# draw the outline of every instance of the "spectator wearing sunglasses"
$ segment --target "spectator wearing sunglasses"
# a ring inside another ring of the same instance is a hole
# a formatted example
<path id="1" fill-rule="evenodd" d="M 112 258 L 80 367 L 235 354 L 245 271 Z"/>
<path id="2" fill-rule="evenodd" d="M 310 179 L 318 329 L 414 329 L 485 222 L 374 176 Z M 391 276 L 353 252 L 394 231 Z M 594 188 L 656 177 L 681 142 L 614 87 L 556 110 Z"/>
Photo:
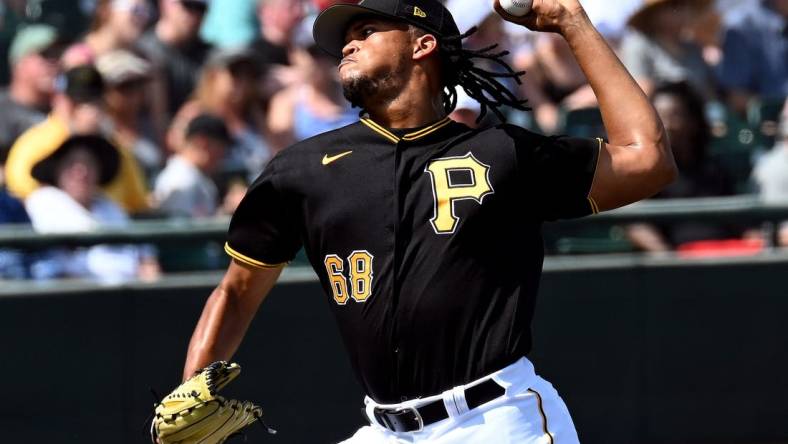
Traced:
<path id="1" fill-rule="evenodd" d="M 46 25 L 32 25 L 18 32 L 11 45 L 9 53 L 9 62 L 12 70 L 10 83 L 7 89 L 0 90 L 0 151 L 6 152 L 20 135 L 32 126 L 44 120 L 48 112 L 54 91 L 54 80 L 58 71 L 58 58 L 63 46 L 54 27 Z"/>
<path id="2" fill-rule="evenodd" d="M 209 4 L 208 0 L 159 0 L 160 17 L 154 27 L 143 35 L 139 43 L 147 58 L 153 62 L 155 69 L 161 73 L 161 81 L 155 83 L 156 91 L 154 105 L 154 111 L 168 118 L 174 115 L 177 111 L 188 99 L 195 87 L 200 69 L 212 47 L 204 42 L 198 34 Z"/>
<path id="3" fill-rule="evenodd" d="M 133 47 L 142 34 L 151 16 L 151 11 L 147 0 L 99 0 L 90 31 L 84 38 L 85 43 L 90 47 L 96 57 L 116 49 L 128 49 Z"/>
<path id="4" fill-rule="evenodd" d="M 103 128 L 119 148 L 132 154 L 144 171 L 148 182 L 160 171 L 162 164 L 162 154 L 156 139 L 154 128 L 147 111 L 149 104 L 148 88 L 152 77 L 151 64 L 143 58 L 129 51 L 123 50 L 115 50 L 99 57 L 96 66 L 105 81 L 106 88 L 104 94 L 107 118 Z"/>

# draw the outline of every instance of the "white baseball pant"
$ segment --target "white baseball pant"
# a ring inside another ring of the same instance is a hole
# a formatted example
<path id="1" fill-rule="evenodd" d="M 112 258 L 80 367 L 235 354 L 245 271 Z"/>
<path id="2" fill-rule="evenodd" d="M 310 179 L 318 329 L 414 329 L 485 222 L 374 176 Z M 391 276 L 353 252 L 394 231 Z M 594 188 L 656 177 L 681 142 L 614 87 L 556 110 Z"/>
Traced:
<path id="1" fill-rule="evenodd" d="M 372 411 L 376 406 L 389 407 L 414 407 L 441 398 L 449 414 L 449 418 L 424 427 L 422 431 L 402 433 L 393 432 L 371 420 L 372 425 L 361 428 L 350 438 L 339 444 L 475 444 L 579 444 L 578 436 L 567 408 L 552 385 L 537 375 L 531 362 L 524 357 L 513 364 L 490 375 L 496 383 L 505 388 L 505 394 L 472 410 L 468 410 L 461 391 L 464 386 L 459 386 L 440 395 L 409 401 L 394 405 L 378 405 L 367 396 L 365 400 L 367 416 L 373 419 Z"/>

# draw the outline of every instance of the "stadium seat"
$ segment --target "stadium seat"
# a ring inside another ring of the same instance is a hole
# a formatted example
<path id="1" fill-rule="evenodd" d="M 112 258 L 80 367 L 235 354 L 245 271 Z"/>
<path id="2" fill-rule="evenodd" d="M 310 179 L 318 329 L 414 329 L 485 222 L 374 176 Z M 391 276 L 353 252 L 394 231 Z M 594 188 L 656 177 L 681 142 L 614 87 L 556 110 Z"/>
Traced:
<path id="1" fill-rule="evenodd" d="M 748 106 L 748 113 L 747 117 L 750 127 L 754 129 L 758 137 L 758 143 L 762 149 L 767 150 L 771 149 L 775 144 L 778 131 L 781 112 L 786 100 L 784 96 L 774 98 L 765 98 L 753 99 Z"/>
<path id="2" fill-rule="evenodd" d="M 758 135 L 749 123 L 723 105 L 717 102 L 709 104 L 707 113 L 712 133 L 712 140 L 708 155 L 717 160 L 720 165 L 733 177 L 736 183 L 736 192 L 745 193 L 750 191 L 749 179 L 753 165 L 753 159 L 759 152 Z"/>

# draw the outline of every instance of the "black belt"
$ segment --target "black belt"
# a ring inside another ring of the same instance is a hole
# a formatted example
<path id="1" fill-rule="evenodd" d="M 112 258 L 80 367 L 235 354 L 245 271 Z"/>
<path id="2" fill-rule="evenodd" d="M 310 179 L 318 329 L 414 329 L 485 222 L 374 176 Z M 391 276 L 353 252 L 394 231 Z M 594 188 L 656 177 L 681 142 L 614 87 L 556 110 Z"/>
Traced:
<path id="1" fill-rule="evenodd" d="M 376 421 L 381 425 L 395 432 L 408 432 L 421 431 L 424 427 L 439 421 L 449 418 L 449 414 L 446 409 L 443 400 L 439 399 L 417 407 L 387 408 L 375 407 L 373 411 Z M 466 388 L 464 392 L 466 401 L 469 409 L 473 409 L 503 395 L 506 390 L 490 378 L 474 386 Z"/>

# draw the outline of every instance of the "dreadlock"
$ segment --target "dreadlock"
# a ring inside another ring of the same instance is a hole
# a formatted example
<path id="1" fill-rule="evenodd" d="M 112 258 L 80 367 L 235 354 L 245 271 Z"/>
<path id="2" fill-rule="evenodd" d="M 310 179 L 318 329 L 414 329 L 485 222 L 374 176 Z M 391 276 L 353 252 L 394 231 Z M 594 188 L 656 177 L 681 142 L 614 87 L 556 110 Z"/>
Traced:
<path id="1" fill-rule="evenodd" d="M 499 79 L 511 78 L 515 80 L 518 85 L 522 84 L 520 77 L 526 73 L 522 71 L 516 72 L 504 59 L 510 51 L 492 52 L 500 46 L 496 44 L 477 50 L 463 49 L 462 41 L 474 34 L 479 29 L 475 26 L 461 34 L 442 38 L 440 52 L 443 70 L 444 82 L 443 105 L 447 114 L 453 111 L 457 104 L 457 97 L 456 86 L 462 87 L 467 94 L 481 104 L 481 111 L 476 123 L 481 121 L 490 109 L 500 120 L 505 122 L 506 118 L 500 108 L 506 106 L 523 111 L 528 111 L 527 100 L 521 99 L 504 85 Z M 495 72 L 483 69 L 475 65 L 474 59 L 489 60 L 503 68 L 505 72 Z"/>

